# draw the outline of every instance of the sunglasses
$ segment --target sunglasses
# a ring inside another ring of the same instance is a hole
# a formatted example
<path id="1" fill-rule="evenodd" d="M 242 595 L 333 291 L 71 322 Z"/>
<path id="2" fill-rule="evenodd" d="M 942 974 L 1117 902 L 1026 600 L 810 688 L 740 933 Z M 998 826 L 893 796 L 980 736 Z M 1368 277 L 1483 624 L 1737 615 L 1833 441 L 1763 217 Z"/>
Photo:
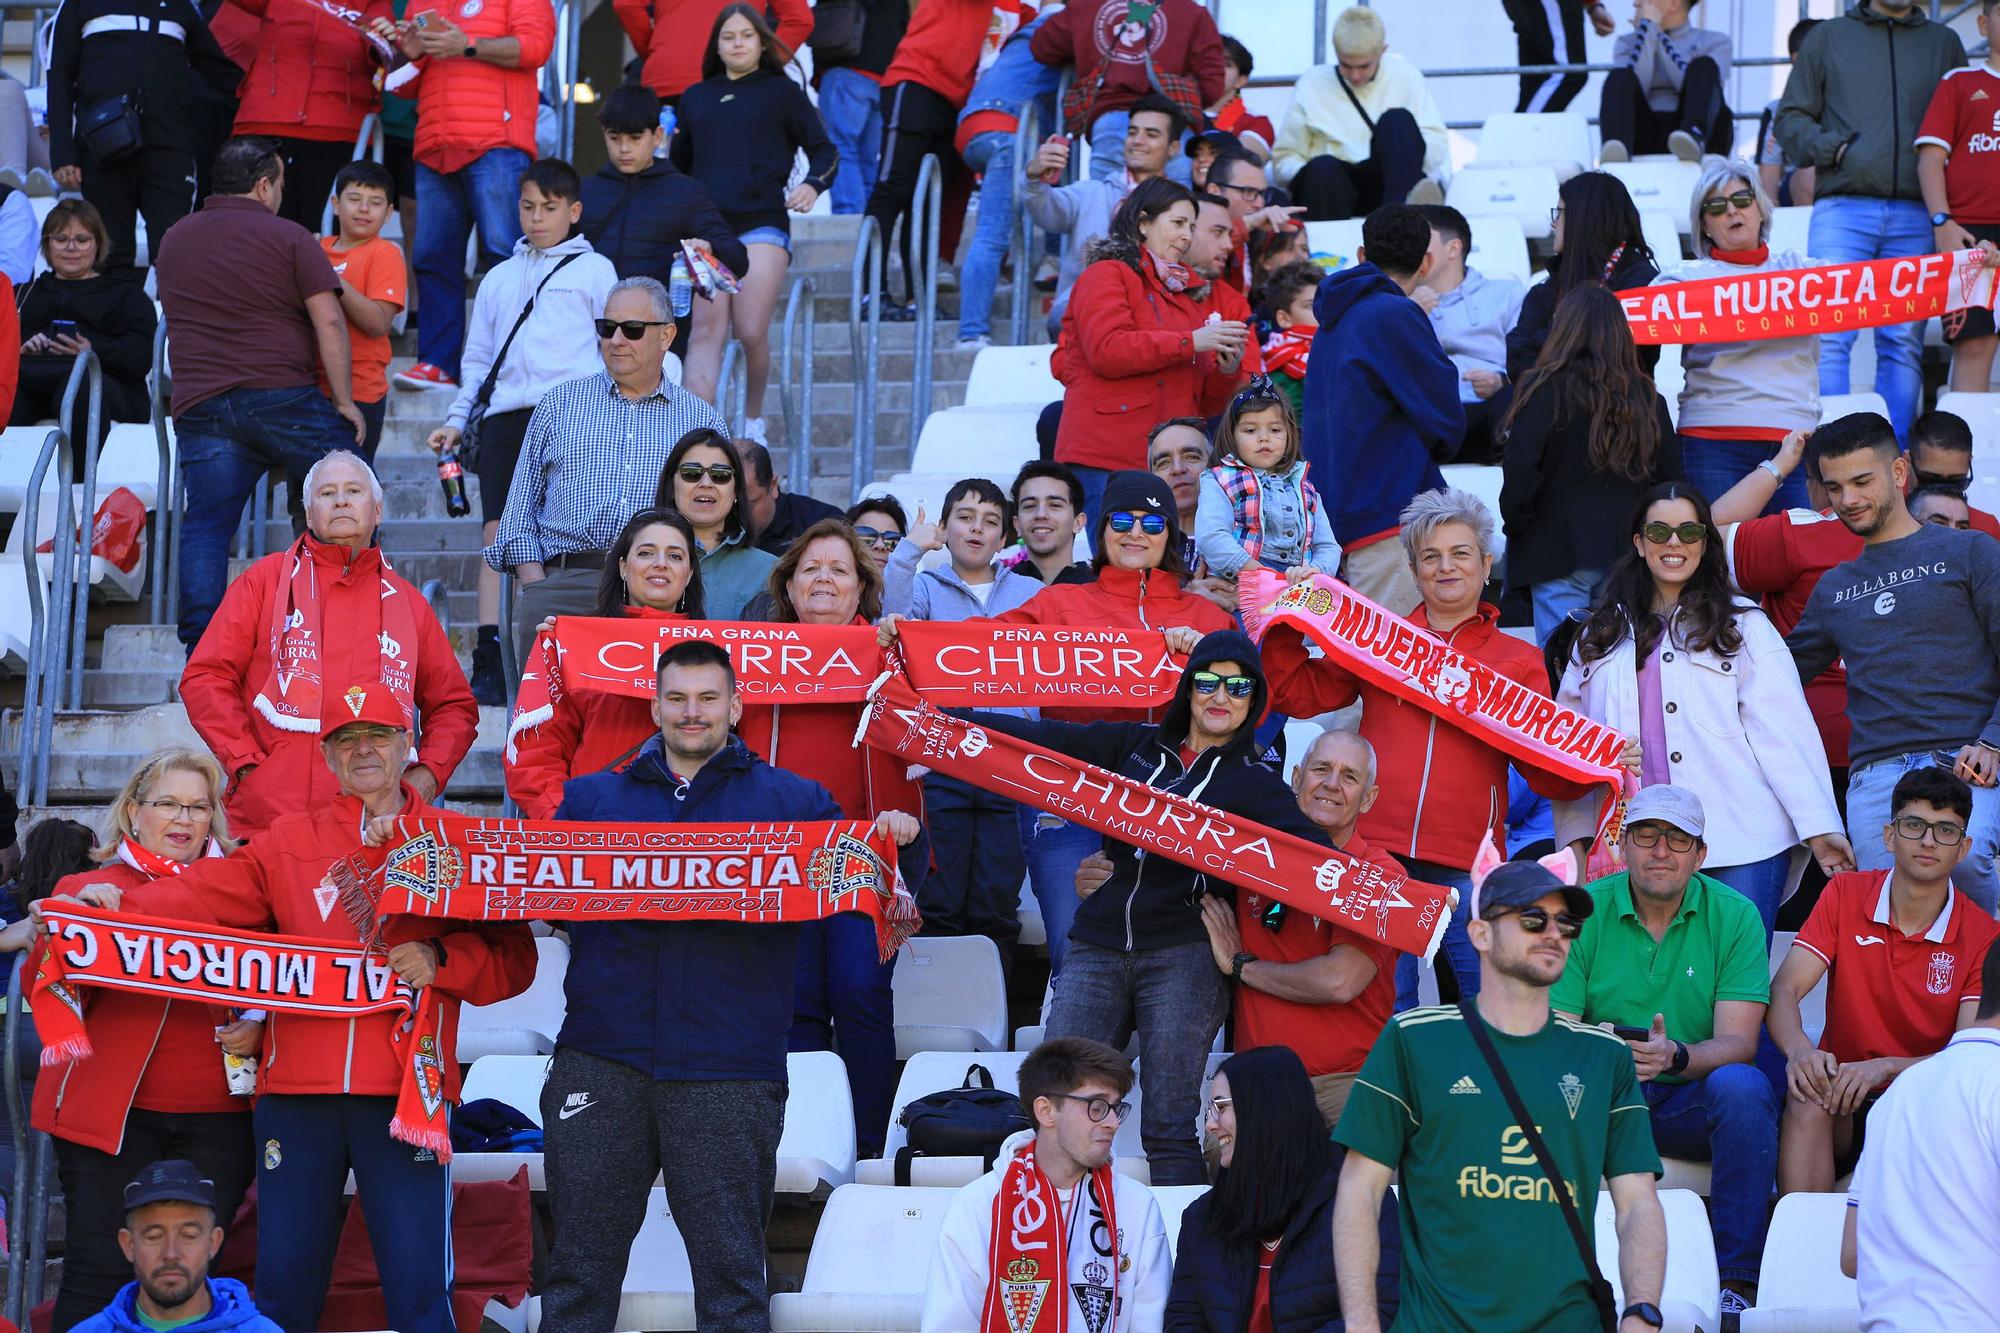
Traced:
<path id="1" fill-rule="evenodd" d="M 600 339 L 609 340 L 620 331 L 628 341 L 637 341 L 644 337 L 647 329 L 655 327 L 673 327 L 673 320 L 650 321 L 642 320 L 616 321 L 599 317 L 594 322 L 596 333 Z"/>
<path id="2" fill-rule="evenodd" d="M 1739 211 L 1747 211 L 1756 204 L 1755 194 L 1750 191 L 1739 191 L 1729 195 L 1705 200 L 1701 206 L 1701 213 L 1713 217 L 1724 215 L 1732 206 Z"/>
<path id="3" fill-rule="evenodd" d="M 1235 698 L 1247 698 L 1254 692 L 1256 682 L 1253 677 L 1245 675 L 1234 675 L 1226 678 L 1216 673 L 1205 671 L 1195 671 L 1192 676 L 1192 688 L 1196 694 L 1205 696 L 1213 694 L 1218 688 L 1226 688 L 1228 695 Z"/>
<path id="4" fill-rule="evenodd" d="M 900 531 L 892 529 L 880 530 L 866 525 L 857 525 L 853 530 L 865 545 L 893 548 L 903 540 L 905 534 Z"/>
<path id="5" fill-rule="evenodd" d="M 1941 847 L 1957 846 L 1962 840 L 1967 830 L 1962 826 L 1948 821 L 1929 822 L 1915 816 L 1904 816 L 1891 821 L 1898 836 L 1913 842 L 1921 842 L 1927 832 L 1932 835 L 1936 843 Z"/>
<path id="6" fill-rule="evenodd" d="M 1692 851 L 1698 841 L 1693 835 L 1681 830 L 1649 823 L 1628 826 L 1624 831 L 1624 837 L 1631 845 L 1649 849 L 1657 846 L 1664 839 L 1670 850 L 1677 853 L 1686 853 Z"/>
<path id="7" fill-rule="evenodd" d="M 1969 487 L 1972 477 L 1968 474 L 1945 475 L 1927 473 L 1917 469 L 1914 474 L 1917 486 L 1932 486 L 1950 490 L 1962 495 Z"/>
<path id="8" fill-rule="evenodd" d="M 1125 511 L 1118 511 L 1108 515 L 1107 522 L 1112 532 L 1121 534 L 1130 533 L 1136 524 L 1146 536 L 1160 535 L 1166 531 L 1167 521 L 1163 515 L 1154 513 L 1140 515 Z"/>
<path id="9" fill-rule="evenodd" d="M 678 465 L 676 474 L 679 480 L 691 485 L 699 483 L 705 478 L 717 486 L 733 483 L 736 475 L 734 467 L 724 464 L 703 465 L 691 462 L 684 462 Z"/>
<path id="10" fill-rule="evenodd" d="M 1544 933 L 1552 922 L 1561 938 L 1573 941 L 1579 934 L 1583 923 L 1582 919 L 1566 912 L 1558 912 L 1552 918 L 1546 909 L 1539 907 L 1501 909 L 1483 918 L 1489 921 L 1495 921 L 1506 916 L 1516 916 L 1523 930 L 1530 934 L 1538 935 Z"/>
<path id="11" fill-rule="evenodd" d="M 1663 522 L 1648 522 L 1641 529 L 1646 540 L 1655 545 L 1665 545 L 1676 538 L 1684 545 L 1694 545 L 1704 541 L 1708 534 L 1707 526 L 1700 522 L 1687 522 L 1676 525 L 1670 525 Z"/>

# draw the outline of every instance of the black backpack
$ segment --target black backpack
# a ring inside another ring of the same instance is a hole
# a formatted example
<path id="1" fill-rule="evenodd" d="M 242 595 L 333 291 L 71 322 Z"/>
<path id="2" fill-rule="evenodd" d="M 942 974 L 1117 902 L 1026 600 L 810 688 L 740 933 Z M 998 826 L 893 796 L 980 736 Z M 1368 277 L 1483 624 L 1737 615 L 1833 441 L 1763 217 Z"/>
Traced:
<path id="1" fill-rule="evenodd" d="M 897 1118 L 907 1131 L 907 1145 L 897 1151 L 895 1169 L 897 1185 L 910 1185 L 911 1163 L 915 1157 L 978 1156 L 986 1169 L 991 1169 L 1006 1138 L 1032 1127 L 1017 1095 L 995 1087 L 991 1071 L 976 1062 L 969 1066 L 962 1086 L 932 1093 L 908 1103 Z"/>

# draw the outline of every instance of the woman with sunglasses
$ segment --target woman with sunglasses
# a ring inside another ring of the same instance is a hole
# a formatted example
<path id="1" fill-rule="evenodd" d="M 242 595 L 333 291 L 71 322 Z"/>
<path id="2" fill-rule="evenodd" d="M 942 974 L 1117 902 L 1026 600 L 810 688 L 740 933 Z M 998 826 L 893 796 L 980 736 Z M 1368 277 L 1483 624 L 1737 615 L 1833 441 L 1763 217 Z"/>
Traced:
<path id="1" fill-rule="evenodd" d="M 1551 331 L 1555 308 L 1562 298 L 1581 285 L 1596 284 L 1617 292 L 1650 284 L 1658 274 L 1657 262 L 1645 239 L 1639 214 L 1623 181 L 1600 170 L 1575 174 L 1559 187 L 1559 203 L 1551 210 L 1552 242 L 1557 258 L 1548 281 L 1529 287 L 1514 328 L 1507 335 L 1507 375 L 1517 384 L 1535 363 Z M 1651 376 L 1660 356 L 1658 347 L 1645 347 L 1638 352 L 1642 366 Z"/>
<path id="2" fill-rule="evenodd" d="M 1666 483 L 1646 491 L 1631 515 L 1629 551 L 1613 566 L 1560 684 L 1558 701 L 1639 742 L 1641 785 L 1672 783 L 1694 791 L 1707 814 L 1705 874 L 1726 884 L 1757 906 L 1769 936 L 1779 904 L 1796 887 L 1804 862 L 1793 852 L 1803 840 L 1829 876 L 1855 866 L 1834 799 L 1826 757 L 1788 649 L 1764 612 L 1734 588 L 1706 498 L 1686 483 Z M 1557 803 L 1557 841 L 1586 850 L 1595 830 L 1599 802 L 1594 798 Z"/>
<path id="3" fill-rule="evenodd" d="M 570 690 L 553 700 L 545 714 L 517 715 L 510 724 L 504 771 L 507 791 L 528 819 L 553 819 L 568 778 L 624 766 L 660 728 L 651 716 L 651 699 Z M 607 554 L 593 615 L 603 619 L 698 620 L 706 618 L 696 536 L 690 522 L 676 510 L 655 507 L 640 511 L 626 524 Z M 553 617 L 537 626 L 538 635 L 553 630 Z"/>
<path id="4" fill-rule="evenodd" d="M 909 525 L 904 509 L 894 496 L 870 496 L 856 502 L 846 513 L 845 517 L 860 538 L 877 569 L 883 569 L 907 533 Z"/>
<path id="5" fill-rule="evenodd" d="M 1330 1142 L 1303 1062 L 1288 1046 L 1263 1046 L 1239 1052 L 1221 1063 L 1210 1083 L 1203 1116 L 1221 1165 L 1212 1189 L 1189 1204 L 1182 1217 L 1164 1326 L 1165 1333 L 1305 1333 L 1339 1326 L 1342 1315 L 1332 1247 L 1332 1218 L 1338 1175 L 1346 1151 Z M 1398 1308 L 1400 1232 L 1395 1200 L 1385 1195 L 1380 1211 L 1376 1309 L 1382 1327 L 1389 1326 Z"/>
<path id="6" fill-rule="evenodd" d="M 123 1188 L 144 1166 L 163 1159 L 188 1159 L 215 1185 L 218 1225 L 228 1226 L 253 1177 L 254 1157 L 249 1095 L 235 1095 L 225 1071 L 225 1055 L 256 1056 L 262 1047 L 262 1022 L 217 1006 L 96 988 L 87 993 L 85 1016 L 93 1051 L 89 1058 L 46 1068 L 36 1081 L 33 1125 L 53 1135 L 65 1206 L 65 1256 L 52 1327 L 65 1330 L 105 1308 L 133 1273 L 116 1240 L 124 1221 Z M 89 854 L 96 866 L 56 882 L 51 896 L 75 897 L 87 886 L 108 885 L 124 890 L 179 873 L 201 858 L 225 856 L 232 848 L 222 804 L 223 774 L 209 754 L 192 749 L 163 749 L 143 759 L 110 807 L 101 843 Z"/>
<path id="7" fill-rule="evenodd" d="M 739 620 L 749 602 L 759 594 L 778 557 L 756 547 L 750 506 L 741 463 L 730 440 L 719 431 L 705 428 L 689 431 L 673 446 L 663 467 L 654 506 L 673 510 L 687 519 L 696 539 L 701 582 L 708 619 Z"/>

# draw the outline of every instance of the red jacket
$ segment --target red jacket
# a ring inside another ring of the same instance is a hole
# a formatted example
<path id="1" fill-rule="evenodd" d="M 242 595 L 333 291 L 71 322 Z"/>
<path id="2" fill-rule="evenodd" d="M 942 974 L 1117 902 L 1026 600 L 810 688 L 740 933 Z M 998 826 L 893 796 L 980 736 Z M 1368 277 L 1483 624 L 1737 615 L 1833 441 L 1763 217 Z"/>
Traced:
<path id="1" fill-rule="evenodd" d="M 662 98 L 675 98 L 703 77 L 701 69 L 717 19 L 729 0 L 612 0 L 615 15 L 644 62 L 640 80 Z M 768 11 L 775 13 L 777 37 L 786 57 L 800 49 L 811 35 L 814 22 L 809 0 L 769 0 Z"/>
<path id="2" fill-rule="evenodd" d="M 994 18 L 994 0 L 927 0 L 916 7 L 907 29 L 880 81 L 885 88 L 900 82 L 915 82 L 941 95 L 957 107 L 963 106 L 974 84 L 983 41 Z"/>
<path id="3" fill-rule="evenodd" d="M 418 118 L 413 156 L 437 172 L 456 173 L 493 147 L 513 147 L 537 157 L 536 127 L 539 104 L 539 70 L 551 55 L 555 22 L 550 0 L 464 0 L 447 15 L 473 43 L 510 36 L 519 39 L 519 61 L 514 68 L 502 68 L 478 59 L 428 58 L 416 62 L 419 76 L 398 91 L 418 101 Z"/>
<path id="4" fill-rule="evenodd" d="M 1150 91 L 1145 57 L 1149 49 L 1155 73 L 1187 75 L 1197 80 L 1201 106 L 1214 106 L 1227 93 L 1227 74 L 1221 36 L 1208 10 L 1196 0 L 1159 0 L 1144 30 L 1136 32 L 1122 22 L 1134 6 L 1131 0 L 1077 0 L 1050 18 L 1031 38 L 1031 53 L 1042 63 L 1055 66 L 1074 65 L 1077 83 L 1090 82 L 1108 51 L 1114 63 L 1092 105 L 1092 119 L 1108 111 L 1125 109 Z"/>
<path id="5" fill-rule="evenodd" d="M 1115 254 L 1088 264 L 1074 288 L 1062 322 L 1058 349 L 1052 356 L 1052 372 L 1066 387 L 1055 455 L 1059 462 L 1116 470 L 1146 467 L 1146 435 L 1155 423 L 1176 416 L 1213 417 L 1225 408 L 1247 372 L 1241 367 L 1233 374 L 1218 370 L 1214 352 L 1195 352 L 1192 335 L 1211 313 L 1191 292 L 1170 293 L 1144 256 L 1119 257 Z"/>
<path id="6" fill-rule="evenodd" d="M 179 1114 L 248 1112 L 250 1100 L 230 1095 L 213 1029 L 228 1022 L 224 1008 L 85 986 L 86 1022 L 93 1053 L 86 1059 L 45 1070 L 36 1081 L 32 1118 L 34 1127 L 62 1139 L 114 1155 L 120 1153 L 128 1114 L 133 1107 Z M 73 896 L 87 885 L 106 883 L 126 892 L 150 882 L 143 872 L 117 861 L 59 879 L 50 895 Z"/>
<path id="7" fill-rule="evenodd" d="M 1093 582 L 1050 585 L 1016 609 L 992 618 L 991 623 L 1163 630 L 1181 625 L 1203 634 L 1234 627 L 1234 619 L 1211 602 L 1186 590 L 1175 575 L 1159 570 L 1136 572 L 1106 565 Z M 1148 710 L 1091 707 L 1042 709 L 1043 718 L 1079 721 L 1158 721 L 1165 707 Z"/>
<path id="8" fill-rule="evenodd" d="M 233 836 L 249 838 L 287 811 L 325 803 L 338 789 L 313 733 L 279 730 L 250 706 L 265 678 L 273 601 L 286 593 L 290 548 L 258 560 L 230 586 L 182 674 L 180 694 L 194 728 L 233 780 L 225 802 Z M 380 585 L 383 567 L 380 551 L 325 544 L 308 537 L 305 544 L 319 566 L 323 624 L 329 634 L 323 647 L 323 700 L 332 707 L 348 683 L 371 683 L 380 678 L 378 636 L 382 628 Z M 450 641 L 419 590 L 391 570 L 386 577 L 406 598 L 418 631 L 414 671 L 415 701 L 421 718 L 417 761 L 433 774 L 441 791 L 473 743 L 478 727 L 478 709 Z M 251 764 L 256 769 L 237 784 L 233 775 Z"/>
<path id="9" fill-rule="evenodd" d="M 564 784 L 572 777 L 598 772 L 632 759 L 637 748 L 661 730 L 652 717 L 650 699 L 584 691 L 570 691 L 552 706 L 551 717 L 521 734 L 516 743 L 516 759 L 504 767 L 507 790 L 528 819 L 551 819 L 562 801 Z M 628 606 L 629 616 L 668 620 L 685 619 L 679 614 Z"/>
<path id="10" fill-rule="evenodd" d="M 261 18 L 252 57 L 247 63 L 233 132 L 354 143 L 364 117 L 380 105 L 374 78 L 378 66 L 365 40 L 351 28 L 320 8 L 294 0 L 230 0 L 233 5 Z M 361 21 L 365 25 L 379 17 L 394 20 L 390 0 L 367 0 Z"/>
<path id="11" fill-rule="evenodd" d="M 1254 313 L 1243 289 L 1229 281 L 1234 270 L 1226 265 L 1222 277 L 1198 290 L 1196 304 L 1205 319 L 1210 311 L 1219 314 L 1223 320 L 1251 323 Z M 1239 372 L 1242 380 L 1266 370 L 1262 349 L 1253 331 L 1247 342 Z"/>
<path id="12" fill-rule="evenodd" d="M 1467 870 L 1488 827 L 1502 843 L 1509 800 L 1507 756 L 1421 707 L 1362 681 L 1327 658 L 1309 659 L 1300 630 L 1274 624 L 1261 645 L 1263 667 L 1270 684 L 1273 708 L 1294 716 L 1313 716 L 1361 701 L 1365 704 L 1359 732 L 1374 746 L 1380 765 L 1379 798 L 1359 822 L 1360 835 L 1388 853 Z M 1548 676 L 1540 653 L 1534 646 L 1498 629 L 1498 608 L 1482 602 L 1478 615 L 1442 636 L 1448 645 L 1541 695 L 1548 695 Z M 1552 799 L 1577 799 L 1591 788 L 1523 770 L 1531 788 Z M 1427 608 L 1421 605 L 1407 617 L 1419 627 L 1428 628 Z"/>
<path id="13" fill-rule="evenodd" d="M 122 912 L 355 944 L 359 939 L 345 911 L 334 905 L 323 914 L 314 893 L 334 861 L 361 851 L 362 802 L 354 796 L 341 795 L 278 818 L 265 833 L 228 857 L 201 861 L 176 878 L 151 881 L 124 894 Z M 403 1016 L 390 1012 L 343 1018 L 273 1012 L 265 1027 L 258 1093 L 397 1096 L 403 1077 L 391 1035 Z M 390 932 L 390 943 L 427 939 L 439 947 L 441 963 L 434 986 L 443 1052 L 455 1051 L 460 1003 L 492 1004 L 523 992 L 532 982 L 537 964 L 533 937 L 526 923 L 445 923 L 406 918 Z M 424 803 L 406 785 L 402 813 L 409 817 L 447 814 Z M 460 1084 L 457 1061 L 444 1059 L 446 1096 L 456 1101 Z"/>

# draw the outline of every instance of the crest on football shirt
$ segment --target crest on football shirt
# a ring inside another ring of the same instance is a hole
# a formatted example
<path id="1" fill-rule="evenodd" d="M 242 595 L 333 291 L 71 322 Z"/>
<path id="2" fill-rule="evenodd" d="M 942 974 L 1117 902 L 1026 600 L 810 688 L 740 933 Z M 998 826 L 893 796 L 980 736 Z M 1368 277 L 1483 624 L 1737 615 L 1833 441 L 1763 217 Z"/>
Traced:
<path id="1" fill-rule="evenodd" d="M 1927 991 L 1934 995 L 1948 995 L 1951 991 L 1956 957 L 1951 953 L 1940 950 L 1932 953 L 1929 960 L 1926 984 Z"/>
<path id="2" fill-rule="evenodd" d="M 1584 1083 L 1572 1072 L 1564 1075 L 1559 1081 L 1559 1087 L 1572 1120 L 1576 1120 L 1585 1091 Z"/>

